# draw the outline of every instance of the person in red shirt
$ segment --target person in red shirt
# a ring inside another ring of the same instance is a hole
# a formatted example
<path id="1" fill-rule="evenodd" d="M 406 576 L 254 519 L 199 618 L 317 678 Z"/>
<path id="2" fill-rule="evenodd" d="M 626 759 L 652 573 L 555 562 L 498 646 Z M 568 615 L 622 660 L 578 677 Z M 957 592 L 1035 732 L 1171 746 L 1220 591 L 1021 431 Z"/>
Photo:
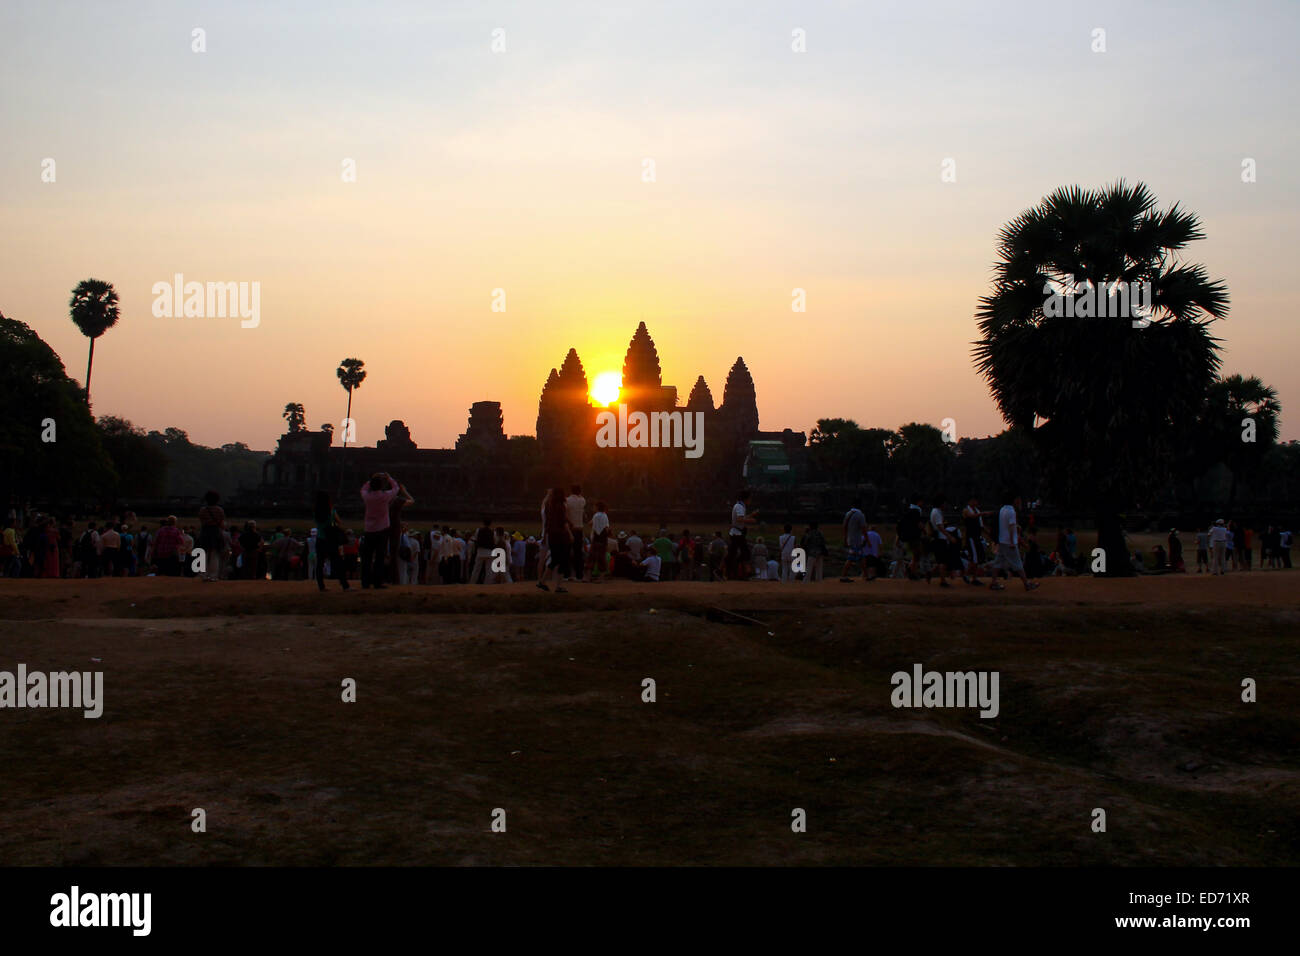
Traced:
<path id="1" fill-rule="evenodd" d="M 180 576 L 182 568 L 183 534 L 177 526 L 176 516 L 167 516 L 154 541 L 154 559 L 161 574 L 169 576 Z"/>

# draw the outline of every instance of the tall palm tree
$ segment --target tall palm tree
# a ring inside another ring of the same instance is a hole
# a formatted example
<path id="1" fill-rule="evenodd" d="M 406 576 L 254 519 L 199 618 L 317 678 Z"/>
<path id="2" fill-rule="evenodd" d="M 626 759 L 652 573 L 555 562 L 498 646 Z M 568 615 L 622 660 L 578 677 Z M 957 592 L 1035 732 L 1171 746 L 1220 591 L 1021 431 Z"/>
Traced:
<path id="1" fill-rule="evenodd" d="M 348 432 L 346 421 L 351 420 L 351 412 L 352 396 L 354 389 L 359 388 L 366 377 L 363 361 L 355 358 L 345 358 L 340 363 L 336 371 L 338 379 L 348 394 L 348 402 L 343 433 L 343 452 L 340 465 L 340 483 L 337 497 L 341 498 L 343 492 L 344 476 L 344 470 L 343 465 L 346 455 Z"/>
<path id="2" fill-rule="evenodd" d="M 95 340 L 101 335 L 116 324 L 119 318 L 118 295 L 110 283 L 95 279 L 82 280 L 75 288 L 69 304 L 71 319 L 90 341 L 86 381 L 86 402 L 89 407 L 91 378 Z"/>
<path id="3" fill-rule="evenodd" d="M 1099 190 L 1064 186 L 1002 227 L 991 294 L 981 298 L 976 315 L 981 338 L 973 344 L 976 368 L 988 382 L 1005 421 L 1030 433 L 1041 454 L 1048 485 L 1060 505 L 1095 507 L 1109 575 L 1131 573 L 1119 515 L 1166 483 L 1176 447 L 1186 440 L 1219 367 L 1218 343 L 1208 325 L 1228 314 L 1228 292 L 1223 282 L 1210 280 L 1203 266 L 1184 264 L 1180 255 L 1189 243 L 1204 237 L 1198 217 L 1176 205 L 1163 211 L 1146 185 L 1120 182 Z M 1146 327 L 1134 327 L 1133 317 L 1069 317 L 1048 306 L 1050 292 L 1080 302 L 1085 281 L 1096 288 L 1115 282 L 1151 284 Z"/>

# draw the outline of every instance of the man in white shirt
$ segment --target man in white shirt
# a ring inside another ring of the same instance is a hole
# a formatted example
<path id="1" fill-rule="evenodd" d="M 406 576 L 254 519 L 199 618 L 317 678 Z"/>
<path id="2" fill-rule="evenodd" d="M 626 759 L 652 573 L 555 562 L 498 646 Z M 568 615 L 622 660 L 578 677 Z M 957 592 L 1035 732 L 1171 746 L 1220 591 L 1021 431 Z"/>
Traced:
<path id="1" fill-rule="evenodd" d="M 948 532 L 942 508 L 945 503 L 945 497 L 941 494 L 934 497 L 929 517 L 931 536 L 931 551 L 938 569 L 941 587 L 950 587 L 949 578 L 952 572 L 957 552 L 957 543 L 955 537 Z M 927 583 L 930 578 L 927 573 Z"/>
<path id="2" fill-rule="evenodd" d="M 566 517 L 572 529 L 572 552 L 571 565 L 574 577 L 581 579 L 585 561 L 583 542 L 586 500 L 582 495 L 580 485 L 574 484 L 571 488 L 571 493 L 565 500 Z"/>
<path id="3" fill-rule="evenodd" d="M 1210 574 L 1226 574 L 1226 554 L 1229 537 L 1229 533 L 1223 519 L 1217 519 L 1210 531 L 1209 540 L 1212 552 Z"/>
<path id="4" fill-rule="evenodd" d="M 752 493 L 747 489 L 741 489 L 731 512 L 731 525 L 729 531 L 725 564 L 727 580 L 741 580 L 744 575 L 742 565 L 748 563 L 750 556 L 749 548 L 746 538 L 747 526 L 756 522 L 757 510 L 750 514 L 748 508 Z"/>
<path id="5" fill-rule="evenodd" d="M 791 568 L 792 562 L 792 554 L 796 543 L 796 539 L 792 532 L 792 524 L 785 524 L 783 533 L 778 540 L 780 556 L 780 582 L 789 584 L 793 579 Z"/>
<path id="6" fill-rule="evenodd" d="M 661 558 L 652 550 L 645 559 L 640 562 L 641 567 L 644 568 L 644 580 L 658 582 L 660 578 L 661 566 Z"/>
<path id="7" fill-rule="evenodd" d="M 633 530 L 626 541 L 630 557 L 634 561 L 640 563 L 643 549 L 643 541 L 636 531 Z"/>
<path id="8" fill-rule="evenodd" d="M 1016 510 L 1021 504 L 1019 495 L 1008 495 L 1009 504 L 1003 505 L 998 514 L 998 552 L 992 565 L 995 576 L 1000 577 L 1005 573 L 1015 572 L 1021 579 L 1027 591 L 1035 589 L 1039 582 L 1029 582 L 1019 553 L 1019 532 Z M 997 579 L 992 586 L 991 590 L 1002 590 L 1006 587 Z"/>

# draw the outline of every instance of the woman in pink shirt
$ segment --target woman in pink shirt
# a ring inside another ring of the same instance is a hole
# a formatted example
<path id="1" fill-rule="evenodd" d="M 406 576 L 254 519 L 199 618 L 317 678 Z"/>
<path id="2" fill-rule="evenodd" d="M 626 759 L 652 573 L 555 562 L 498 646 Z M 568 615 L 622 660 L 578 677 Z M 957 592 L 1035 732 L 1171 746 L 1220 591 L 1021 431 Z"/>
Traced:
<path id="1" fill-rule="evenodd" d="M 388 531 L 390 525 L 389 505 L 399 492 L 398 482 L 386 473 L 377 473 L 360 489 L 365 511 L 362 540 L 360 546 L 361 576 L 361 588 L 366 589 L 372 586 L 376 589 L 384 589 L 384 562 L 389 538 Z"/>

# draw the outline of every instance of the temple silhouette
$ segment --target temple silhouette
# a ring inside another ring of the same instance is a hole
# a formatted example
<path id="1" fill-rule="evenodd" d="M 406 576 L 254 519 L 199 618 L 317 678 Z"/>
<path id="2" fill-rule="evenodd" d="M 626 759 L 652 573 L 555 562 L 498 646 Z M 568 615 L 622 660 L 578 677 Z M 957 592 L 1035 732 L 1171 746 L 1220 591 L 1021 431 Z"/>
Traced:
<path id="1" fill-rule="evenodd" d="M 621 401 L 630 411 L 703 413 L 703 455 L 689 460 L 676 448 L 604 448 L 596 446 L 597 416 L 606 408 L 592 404 L 586 373 L 576 349 L 571 347 L 558 368 L 552 368 L 539 396 L 535 436 L 506 436 L 500 402 L 484 400 L 471 404 L 466 429 L 450 450 L 417 448 L 404 421 L 393 420 L 373 447 L 340 444 L 330 430 L 303 430 L 283 434 L 273 456 L 266 462 L 256 496 L 263 507 L 291 509 L 309 508 L 318 487 L 335 494 L 342 487 L 341 506 L 359 505 L 358 487 L 374 471 L 396 474 L 416 499 L 416 510 L 433 516 L 515 511 L 524 515 L 535 512 L 548 487 L 581 483 L 589 499 L 604 498 L 610 508 L 677 515 L 726 508 L 741 483 L 791 485 L 805 466 L 805 434 L 791 430 L 761 432 L 755 384 L 742 358 L 737 358 L 727 376 L 719 406 L 703 375 L 698 376 L 683 406 L 676 386 L 664 385 L 657 350 L 644 321 L 632 336 L 623 364 Z"/>

